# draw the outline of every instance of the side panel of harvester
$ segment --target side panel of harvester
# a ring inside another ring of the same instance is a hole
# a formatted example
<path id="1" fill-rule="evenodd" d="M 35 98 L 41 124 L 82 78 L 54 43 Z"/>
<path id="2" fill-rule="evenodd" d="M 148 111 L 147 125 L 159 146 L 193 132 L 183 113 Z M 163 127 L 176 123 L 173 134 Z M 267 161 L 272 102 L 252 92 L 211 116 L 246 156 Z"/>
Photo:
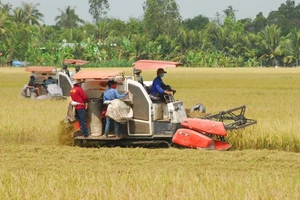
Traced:
<path id="1" fill-rule="evenodd" d="M 133 103 L 132 107 L 134 115 L 133 119 L 130 119 L 127 124 L 128 124 L 128 135 L 131 136 L 149 136 L 153 135 L 153 130 L 151 112 L 152 102 L 149 96 L 146 91 L 141 84 L 135 81 L 131 80 L 127 80 L 127 87 L 129 91 L 133 94 Z"/>
<path id="2" fill-rule="evenodd" d="M 223 123 L 222 122 L 214 121 L 206 119 L 188 118 L 185 119 L 181 121 L 181 125 L 186 128 L 188 128 L 197 131 L 211 134 L 215 135 L 226 136 L 227 134 Z"/>
<path id="3" fill-rule="evenodd" d="M 232 145 L 214 138 L 215 137 L 223 137 L 227 135 L 223 122 L 219 122 L 210 120 L 193 118 L 186 118 L 181 121 L 182 128 L 177 130 L 172 140 L 173 143 L 186 147 L 193 148 L 215 149 L 220 150 L 224 150 L 229 149 Z"/>
<path id="4" fill-rule="evenodd" d="M 181 128 L 182 129 L 178 129 L 174 136 L 172 140 L 173 143 L 181 145 L 186 147 L 193 148 L 209 148 L 213 149 L 213 141 L 212 139 L 193 130 Z"/>
<path id="5" fill-rule="evenodd" d="M 181 128 L 176 131 L 172 140 L 173 143 L 184 147 L 200 149 L 210 149 L 221 150 L 225 150 L 229 149 L 232 145 L 209 137 L 199 132 L 189 129 Z"/>
<path id="6" fill-rule="evenodd" d="M 128 136 L 141 136 L 164 137 L 168 137 L 172 138 L 173 135 L 180 126 L 180 122 L 187 117 L 182 101 L 176 101 L 168 103 L 168 104 L 160 102 L 152 102 L 148 94 L 143 86 L 139 83 L 135 81 L 131 80 L 127 80 L 127 85 L 128 89 L 133 95 L 133 105 L 132 105 L 134 116 L 133 114 L 133 118 L 128 121 Z"/>
<path id="7" fill-rule="evenodd" d="M 72 89 L 73 85 L 70 79 L 67 74 L 66 74 L 62 72 L 58 72 L 58 84 L 62 89 L 63 97 L 69 97 L 70 95 L 70 90 Z"/>

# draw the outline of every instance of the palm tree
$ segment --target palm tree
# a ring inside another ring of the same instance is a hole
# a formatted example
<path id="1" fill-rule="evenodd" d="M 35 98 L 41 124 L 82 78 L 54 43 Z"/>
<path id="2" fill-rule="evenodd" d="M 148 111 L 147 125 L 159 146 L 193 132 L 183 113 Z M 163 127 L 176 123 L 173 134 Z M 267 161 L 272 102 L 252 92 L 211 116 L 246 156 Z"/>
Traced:
<path id="1" fill-rule="evenodd" d="M 3 49 L 7 49 L 9 45 L 8 44 L 8 40 L 10 33 L 10 28 L 9 28 L 11 23 L 9 19 L 9 18 L 8 14 L 4 12 L 0 12 L 0 42 L 1 40 L 0 48 L 0 52 L 1 54 L 3 53 L 2 51 Z M 5 52 L 4 54 L 6 54 Z M 3 54 L 2 56 L 4 56 Z M 1 58 L 1 55 L 0 56 Z"/>
<path id="2" fill-rule="evenodd" d="M 4 13 L 9 14 L 12 9 L 12 5 L 9 3 L 4 4 L 0 2 L 0 12 L 6 12 Z"/>
<path id="3" fill-rule="evenodd" d="M 67 7 L 64 11 L 60 9 L 59 8 L 60 14 L 60 15 L 55 17 L 56 25 L 65 28 L 75 28 L 79 26 L 79 24 L 83 24 L 84 22 L 84 20 L 80 19 L 78 15 L 75 12 L 75 7 L 71 8 L 71 6 L 67 6 Z"/>
<path id="4" fill-rule="evenodd" d="M 300 33 L 296 28 L 291 30 L 287 37 L 290 39 L 291 43 L 291 47 L 292 51 L 291 56 L 293 56 L 296 60 L 296 66 L 298 66 L 298 63 L 300 59 Z"/>
<path id="5" fill-rule="evenodd" d="M 12 21 L 16 23 L 17 24 L 19 24 L 25 22 L 26 18 L 26 14 L 24 10 L 18 7 L 14 9 L 11 17 Z"/>
<path id="6" fill-rule="evenodd" d="M 22 7 L 25 12 L 26 17 L 25 21 L 32 25 L 37 24 L 35 25 L 40 25 L 39 21 L 44 21 L 41 19 L 45 16 L 36 8 L 40 5 L 39 3 L 35 4 L 31 3 L 24 3 L 23 1 L 22 6 Z"/>
<path id="7" fill-rule="evenodd" d="M 102 22 L 98 22 L 97 25 L 97 31 L 96 36 L 97 40 L 98 40 L 102 43 L 104 43 L 104 40 L 108 37 L 109 33 L 108 30 L 109 32 L 108 26 L 109 28 L 109 24 L 108 21 L 100 21 Z"/>
<path id="8" fill-rule="evenodd" d="M 6 26 L 7 28 L 7 26 L 10 22 L 8 18 L 10 17 L 4 12 L 0 12 L 0 36 L 2 39 L 2 36 L 5 36 L 7 31 Z"/>
<path id="9" fill-rule="evenodd" d="M 272 62 L 273 66 L 276 64 L 276 53 L 275 51 L 276 49 L 279 45 L 281 33 L 281 29 L 276 25 L 272 24 L 265 27 L 265 29 L 259 33 L 261 35 L 262 39 L 262 44 L 266 51 L 266 53 L 261 57 L 262 59 L 266 58 Z"/>
<path id="10" fill-rule="evenodd" d="M 283 55 L 284 57 L 283 59 L 284 63 L 292 63 L 295 59 L 296 63 L 296 66 L 298 66 L 298 64 L 300 57 L 300 32 L 295 28 L 296 29 L 292 29 L 288 35 L 286 37 L 281 40 L 279 45 L 276 49 L 275 52 L 279 54 L 279 55 Z"/>

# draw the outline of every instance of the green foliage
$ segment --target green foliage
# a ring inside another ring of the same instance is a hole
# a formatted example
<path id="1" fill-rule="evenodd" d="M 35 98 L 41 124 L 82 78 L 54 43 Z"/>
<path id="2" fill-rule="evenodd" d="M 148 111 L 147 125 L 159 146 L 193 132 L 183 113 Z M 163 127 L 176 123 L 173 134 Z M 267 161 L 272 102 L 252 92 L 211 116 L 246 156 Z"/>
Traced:
<path id="1" fill-rule="evenodd" d="M 257 33 L 261 31 L 262 31 L 267 24 L 267 20 L 263 15 L 261 11 L 260 13 L 256 15 L 256 17 L 253 21 L 253 25 L 251 26 L 253 26 L 251 30 L 252 31 L 256 33 Z"/>
<path id="2" fill-rule="evenodd" d="M 132 61 L 124 60 L 108 60 L 110 61 L 94 62 L 90 63 L 84 66 L 84 67 L 93 68 L 98 68 L 102 67 L 100 68 L 107 67 L 132 67 L 133 62 Z"/>
<path id="3" fill-rule="evenodd" d="M 204 29 L 209 22 L 209 18 L 206 17 L 202 15 L 199 15 L 193 18 L 190 18 L 183 20 L 182 25 L 186 27 L 189 30 L 197 30 L 199 31 Z"/>
<path id="4" fill-rule="evenodd" d="M 22 6 L 25 14 L 25 17 L 24 22 L 29 24 L 32 25 L 40 25 L 40 22 L 38 21 L 43 21 L 42 19 L 44 16 L 38 9 L 37 7 L 41 4 L 37 3 L 37 4 L 30 3 L 26 3 L 22 2 Z"/>
<path id="5" fill-rule="evenodd" d="M 100 21 L 107 12 L 108 11 L 105 11 L 109 9 L 109 5 L 108 0 L 88 0 L 89 6 L 90 4 L 89 12 L 92 16 L 95 22 L 96 22 Z"/>
<path id="6" fill-rule="evenodd" d="M 143 4 L 144 14 L 143 18 L 130 18 L 127 22 L 113 18 L 105 18 L 106 10 L 110 8 L 107 0 L 89 0 L 90 10 L 95 23 L 86 23 L 75 13 L 75 7 L 67 6 L 65 10 L 59 9 L 60 14 L 55 17 L 56 22 L 55 26 L 40 25 L 43 21 L 43 15 L 38 8 L 41 4 L 23 3 L 21 7 L 12 7 L 10 3 L 4 4 L 0 2 L 0 49 L 2 61 L 19 60 L 29 61 L 33 64 L 40 64 L 44 65 L 51 64 L 60 65 L 61 59 L 70 58 L 84 59 L 93 62 L 113 62 L 127 60 L 131 62 L 140 59 L 172 60 L 182 62 L 187 66 L 200 67 L 222 67 L 255 66 L 261 65 L 270 66 L 282 65 L 287 67 L 298 66 L 300 57 L 299 38 L 299 28 L 300 4 L 296 5 L 295 1 L 288 0 L 276 10 L 270 12 L 266 19 L 261 12 L 257 14 L 255 19 L 236 19 L 236 10 L 230 5 L 224 11 L 224 16 L 218 13 L 215 20 L 211 20 L 201 14 L 191 19 L 182 20 L 176 0 L 148 0 Z"/>
<path id="7" fill-rule="evenodd" d="M 144 21 L 145 29 L 150 38 L 154 39 L 160 35 L 163 34 L 161 35 L 175 36 L 178 31 L 181 21 L 181 16 L 179 12 L 179 7 L 175 0 L 146 0 L 143 7 L 145 13 L 144 14 Z"/>
<path id="8" fill-rule="evenodd" d="M 277 25 L 273 24 L 269 26 L 266 26 L 265 28 L 260 34 L 263 39 L 262 42 L 262 47 L 265 48 L 266 52 L 265 54 L 261 56 L 261 59 L 265 59 L 269 61 L 270 61 L 271 65 L 275 66 L 276 64 L 277 66 L 276 59 L 277 54 L 276 49 L 279 45 L 280 40 L 281 30 Z"/>
<path id="9" fill-rule="evenodd" d="M 75 12 L 75 8 L 70 7 L 72 6 L 66 6 L 68 7 L 64 10 L 58 9 L 60 11 L 60 15 L 55 17 L 56 25 L 63 28 L 75 28 L 79 26 L 79 24 L 83 24 L 84 22 L 84 20 L 80 19 L 78 15 Z"/>

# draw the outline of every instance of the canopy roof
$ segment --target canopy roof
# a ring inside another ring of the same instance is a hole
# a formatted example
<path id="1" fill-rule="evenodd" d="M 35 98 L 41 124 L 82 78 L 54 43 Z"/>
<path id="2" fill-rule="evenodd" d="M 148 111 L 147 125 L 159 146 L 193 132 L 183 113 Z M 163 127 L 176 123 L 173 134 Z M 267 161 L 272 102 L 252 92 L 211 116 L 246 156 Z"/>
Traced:
<path id="1" fill-rule="evenodd" d="M 69 64 L 80 65 L 84 65 L 90 62 L 88 61 L 77 59 L 67 59 L 65 60 L 64 60 L 63 64 Z"/>
<path id="2" fill-rule="evenodd" d="M 122 72 L 118 71 L 103 71 L 95 70 L 91 71 L 84 70 L 80 71 L 73 76 L 73 79 L 95 79 L 95 80 L 99 79 L 99 80 L 103 79 L 107 79 L 114 78 Z"/>
<path id="3" fill-rule="evenodd" d="M 48 73 L 56 73 L 56 69 L 58 69 L 54 66 L 29 66 L 31 67 L 27 67 L 26 66 L 25 71 L 32 72 Z"/>
<path id="4" fill-rule="evenodd" d="M 135 69 L 146 70 L 162 68 L 174 68 L 178 66 L 182 66 L 182 63 L 178 62 L 165 61 L 153 60 L 139 60 L 134 63 L 134 67 Z"/>

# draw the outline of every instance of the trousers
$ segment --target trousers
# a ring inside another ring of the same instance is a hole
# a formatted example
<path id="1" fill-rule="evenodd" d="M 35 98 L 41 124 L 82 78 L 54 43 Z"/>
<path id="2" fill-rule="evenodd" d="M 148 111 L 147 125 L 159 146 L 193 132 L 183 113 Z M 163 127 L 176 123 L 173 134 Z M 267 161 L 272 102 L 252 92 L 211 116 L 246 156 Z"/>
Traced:
<path id="1" fill-rule="evenodd" d="M 114 127 L 114 132 L 116 136 L 119 136 L 119 123 L 112 119 L 108 117 L 106 117 L 106 121 L 105 132 L 105 136 L 108 136 L 110 128 L 111 121 L 112 123 L 113 121 Z"/>
<path id="2" fill-rule="evenodd" d="M 84 136 L 84 137 L 88 137 L 89 133 L 88 135 L 88 130 L 86 124 L 86 111 L 83 107 L 82 109 L 76 109 L 76 117 L 79 122 L 80 126 L 80 129 Z"/>

